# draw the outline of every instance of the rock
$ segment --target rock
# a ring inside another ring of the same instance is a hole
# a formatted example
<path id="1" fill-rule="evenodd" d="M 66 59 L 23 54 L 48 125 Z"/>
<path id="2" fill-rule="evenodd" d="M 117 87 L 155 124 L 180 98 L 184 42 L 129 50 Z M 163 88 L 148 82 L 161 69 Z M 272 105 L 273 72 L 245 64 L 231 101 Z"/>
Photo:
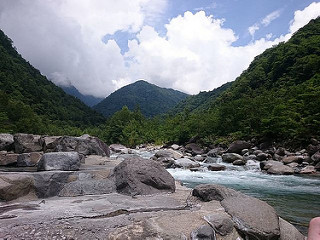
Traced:
<path id="1" fill-rule="evenodd" d="M 200 155 L 196 155 L 193 159 L 195 160 L 193 161 L 203 162 L 204 161 L 204 157 L 203 157 Z"/>
<path id="2" fill-rule="evenodd" d="M 215 215 L 211 215 L 209 216 L 205 216 L 204 219 L 212 226 L 213 226 L 217 233 L 222 236 L 225 236 L 229 234 L 233 231 L 234 224 L 230 217 L 224 216 Z"/>
<path id="3" fill-rule="evenodd" d="M 305 237 L 292 225 L 283 219 L 281 218 L 279 218 L 280 236 L 280 240 L 305 240 Z"/>
<path id="4" fill-rule="evenodd" d="M 299 167 L 298 166 L 299 164 L 295 162 L 293 162 L 286 165 L 290 167 L 293 168 Z"/>
<path id="5" fill-rule="evenodd" d="M 219 148 L 215 148 L 210 150 L 207 154 L 209 157 L 217 157 L 222 155 L 224 151 L 224 149 L 220 147 Z"/>
<path id="6" fill-rule="evenodd" d="M 311 145 L 308 145 L 307 149 L 306 149 L 309 155 L 311 156 L 317 152 L 320 151 L 320 145 L 318 144 L 319 145 L 315 145 L 309 144 Z"/>
<path id="7" fill-rule="evenodd" d="M 174 166 L 174 159 L 170 157 L 161 157 L 157 158 L 154 160 L 160 162 L 161 165 L 166 168 L 170 168 L 173 164 Z"/>
<path id="8" fill-rule="evenodd" d="M 317 152 L 311 156 L 311 160 L 315 162 L 315 163 L 319 163 L 320 161 L 320 152 L 319 151 Z"/>
<path id="9" fill-rule="evenodd" d="M 174 150 L 176 150 L 180 149 L 180 146 L 176 144 L 172 144 L 174 145 L 171 145 L 171 148 Z"/>
<path id="10" fill-rule="evenodd" d="M 235 161 L 241 159 L 239 160 L 243 160 L 243 157 L 241 155 L 234 153 L 226 153 L 222 155 L 222 159 L 224 162 L 231 163 Z"/>
<path id="11" fill-rule="evenodd" d="M 316 145 L 315 146 L 320 144 L 318 140 L 314 138 L 313 139 L 312 137 L 310 141 L 312 145 Z"/>
<path id="12" fill-rule="evenodd" d="M 55 147 L 54 151 L 57 152 L 72 152 L 74 151 L 84 155 L 91 155 L 110 156 L 110 151 L 109 147 L 98 138 L 85 135 L 86 136 L 76 137 L 64 136 L 64 137 L 57 139 L 56 147 Z"/>
<path id="13" fill-rule="evenodd" d="M 260 162 L 260 168 L 264 170 L 267 170 L 273 166 L 281 166 L 285 165 L 281 162 L 276 161 L 272 160 L 267 160 L 269 161 L 264 161 Z"/>
<path id="14" fill-rule="evenodd" d="M 320 171 L 320 162 L 319 162 L 315 165 L 315 169 L 318 171 Z"/>
<path id="15" fill-rule="evenodd" d="M 249 149 L 251 146 L 251 144 L 245 141 L 238 140 L 232 143 L 231 144 L 227 150 L 228 153 L 238 153 L 240 154 L 243 149 Z"/>
<path id="16" fill-rule="evenodd" d="M 273 157 L 274 160 L 278 161 L 282 161 L 283 157 L 277 154 L 274 154 Z"/>
<path id="17" fill-rule="evenodd" d="M 71 182 L 64 185 L 62 189 L 59 193 L 60 198 L 61 197 L 71 197 L 87 195 L 94 195 L 111 193 L 111 192 L 115 191 L 116 187 L 115 188 L 115 183 L 108 179 L 94 180 L 93 178 L 92 180 L 76 181 Z"/>
<path id="18" fill-rule="evenodd" d="M 197 229 L 191 232 L 191 236 L 190 234 L 191 240 L 215 240 L 215 233 L 213 228 L 208 225 L 202 225 Z"/>
<path id="19" fill-rule="evenodd" d="M 286 152 L 285 148 L 281 147 L 279 147 L 276 151 L 275 153 L 280 156 L 285 156 L 285 152 Z"/>
<path id="20" fill-rule="evenodd" d="M 0 153 L 0 166 L 7 166 L 14 165 L 18 162 L 17 161 L 19 154 L 2 153 Z"/>
<path id="21" fill-rule="evenodd" d="M 176 151 L 169 149 L 165 150 L 159 150 L 159 151 L 155 153 L 155 155 L 157 158 L 164 157 L 178 159 L 182 157 L 183 155 L 180 153 Z"/>
<path id="22" fill-rule="evenodd" d="M 248 161 L 249 160 L 257 160 L 257 156 L 253 154 L 245 156 L 243 156 L 244 160 Z"/>
<path id="23" fill-rule="evenodd" d="M 11 151 L 9 150 L 13 149 L 13 145 L 14 141 L 13 135 L 9 134 L 2 133 L 4 134 L 0 134 L 0 151 L 6 150 L 7 151 Z"/>
<path id="24" fill-rule="evenodd" d="M 220 159 L 216 157 L 208 157 L 202 162 L 209 164 L 214 163 L 218 163 L 216 162 Z"/>
<path id="25" fill-rule="evenodd" d="M 37 170 L 40 171 L 62 170 L 63 171 L 72 171 L 79 170 L 80 166 L 80 158 L 78 153 L 76 152 L 55 152 L 51 153 L 45 153 L 42 157 L 38 163 Z"/>
<path id="26" fill-rule="evenodd" d="M 108 147 L 114 152 L 119 153 L 128 154 L 128 148 L 123 145 L 119 144 L 112 144 Z"/>
<path id="27" fill-rule="evenodd" d="M 242 156 L 248 153 L 249 153 L 249 149 L 243 149 L 241 152 L 241 154 Z"/>
<path id="28" fill-rule="evenodd" d="M 263 153 L 263 151 L 258 149 L 256 150 L 255 151 L 254 149 L 253 154 L 257 156 L 259 154 Z"/>
<path id="29" fill-rule="evenodd" d="M 258 161 L 262 161 L 267 160 L 267 158 L 270 156 L 267 154 L 262 152 L 262 153 L 257 154 L 256 156 Z"/>
<path id="30" fill-rule="evenodd" d="M 33 178 L 29 176 L 21 174 L 4 174 L 0 175 L 0 200 L 10 201 L 18 198 L 28 194 L 33 188 Z"/>
<path id="31" fill-rule="evenodd" d="M 267 171 L 268 174 L 283 175 L 289 175 L 294 174 L 294 170 L 290 167 L 286 165 L 274 165 L 270 167 Z"/>
<path id="32" fill-rule="evenodd" d="M 40 135 L 24 134 L 20 134 L 20 133 L 14 135 L 14 143 L 15 153 L 22 153 L 35 152 L 42 151 L 42 147 L 40 143 L 40 139 L 41 137 Z"/>
<path id="33" fill-rule="evenodd" d="M 116 190 L 120 193 L 132 195 L 138 194 L 139 195 L 145 195 L 163 192 L 175 192 L 175 181 L 173 177 L 158 163 L 154 161 L 140 158 L 142 159 L 130 159 L 125 160 L 118 165 L 114 169 L 114 177 L 116 186 Z"/>
<path id="34" fill-rule="evenodd" d="M 198 145 L 194 143 L 190 143 L 188 144 L 184 147 L 192 153 L 192 155 L 200 155 L 204 153 L 203 149 Z"/>
<path id="35" fill-rule="evenodd" d="M 117 157 L 116 159 L 121 161 L 125 160 L 129 159 L 127 160 L 134 159 L 141 159 L 141 157 L 139 155 L 135 154 L 122 154 L 118 156 Z"/>
<path id="36" fill-rule="evenodd" d="M 243 160 L 240 159 L 236 160 L 232 163 L 234 165 L 241 166 L 246 164 L 247 163 Z"/>
<path id="37" fill-rule="evenodd" d="M 273 240 L 278 239 L 280 235 L 279 220 L 276 212 L 273 207 L 262 201 L 255 198 L 251 197 L 242 194 L 234 197 L 228 197 L 222 200 L 221 204 L 225 209 L 227 213 L 231 216 L 234 222 L 236 228 L 246 236 L 246 239 Z"/>
<path id="38" fill-rule="evenodd" d="M 203 168 L 198 167 L 196 168 L 190 168 L 189 170 L 192 172 L 197 172 L 203 170 Z"/>
<path id="39" fill-rule="evenodd" d="M 299 173 L 302 174 L 311 174 L 316 173 L 316 170 L 314 166 L 307 166 L 303 168 L 302 168 Z"/>
<path id="40" fill-rule="evenodd" d="M 42 136 L 40 139 L 40 143 L 42 147 L 44 152 L 52 152 L 54 148 L 55 148 L 57 144 L 57 140 L 62 137 L 60 136 Z"/>
<path id="41" fill-rule="evenodd" d="M 214 184 L 200 184 L 193 189 L 192 194 L 192 195 L 197 197 L 206 202 L 214 200 L 221 201 L 228 197 L 237 196 L 242 193 L 240 193 L 234 190 L 227 188 L 226 187 Z"/>
<path id="42" fill-rule="evenodd" d="M 288 156 L 283 158 L 282 160 L 284 164 L 288 164 L 293 162 L 302 163 L 304 159 L 304 157 L 300 155 L 298 156 Z"/>
<path id="43" fill-rule="evenodd" d="M 32 152 L 30 153 L 24 153 L 19 155 L 17 159 L 17 166 L 20 167 L 29 167 L 36 166 L 38 162 L 41 158 L 42 156 L 42 154 L 38 152 Z"/>
<path id="44" fill-rule="evenodd" d="M 209 169 L 207 170 L 214 171 L 222 171 L 226 169 L 226 166 L 219 164 L 210 164 L 207 168 Z"/>
<path id="45" fill-rule="evenodd" d="M 198 167 L 201 165 L 197 162 L 195 162 L 187 158 L 181 158 L 176 160 L 175 159 L 174 164 L 175 166 L 181 168 L 193 168 Z"/>

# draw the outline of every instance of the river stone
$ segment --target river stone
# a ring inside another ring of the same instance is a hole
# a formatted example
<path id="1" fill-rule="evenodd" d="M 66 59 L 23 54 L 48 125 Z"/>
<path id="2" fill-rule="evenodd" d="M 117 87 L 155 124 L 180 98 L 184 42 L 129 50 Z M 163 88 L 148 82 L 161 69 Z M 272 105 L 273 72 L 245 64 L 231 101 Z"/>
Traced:
<path id="1" fill-rule="evenodd" d="M 208 170 L 213 171 L 222 171 L 226 169 L 226 166 L 219 164 L 209 164 L 211 165 L 207 166 Z"/>
<path id="2" fill-rule="evenodd" d="M 320 162 L 319 162 L 315 165 L 315 169 L 318 171 L 320 171 Z"/>
<path id="3" fill-rule="evenodd" d="M 204 157 L 200 155 L 196 155 L 193 159 L 195 160 L 193 161 L 202 162 L 204 161 Z"/>
<path id="4" fill-rule="evenodd" d="M 181 147 L 180 146 L 176 144 L 172 144 L 174 145 L 171 145 L 171 147 L 173 150 L 177 150 Z"/>
<path id="5" fill-rule="evenodd" d="M 2 153 L 0 153 L 0 166 L 7 166 L 14 165 L 18 162 L 17 161 L 19 154 Z"/>
<path id="6" fill-rule="evenodd" d="M 61 136 L 42 136 L 40 139 L 40 143 L 42 146 L 44 152 L 49 152 L 53 151 L 53 150 L 56 146 L 59 138 L 60 140 Z"/>
<path id="7" fill-rule="evenodd" d="M 32 152 L 30 153 L 24 153 L 19 155 L 17 159 L 17 166 L 20 167 L 29 167 L 36 166 L 38 162 L 41 158 L 42 156 L 42 154 L 38 152 Z"/>
<path id="8" fill-rule="evenodd" d="M 202 162 L 209 164 L 213 163 L 217 163 L 219 159 L 218 157 L 208 157 Z"/>
<path id="9" fill-rule="evenodd" d="M 114 152 L 119 153 L 128 154 L 128 148 L 123 145 L 119 144 L 112 144 L 108 147 Z"/>
<path id="10" fill-rule="evenodd" d="M 75 181 L 65 184 L 59 194 L 60 197 L 71 197 L 87 195 L 95 195 L 111 193 L 111 192 L 115 191 L 115 183 L 108 179 L 103 179 L 99 180 L 91 180 Z"/>
<path id="11" fill-rule="evenodd" d="M 281 162 L 276 161 L 272 160 L 267 160 L 269 161 L 264 161 L 260 162 L 260 168 L 264 170 L 267 170 L 273 166 L 281 166 L 285 165 Z"/>
<path id="12" fill-rule="evenodd" d="M 307 166 L 303 168 L 302 168 L 299 173 L 302 174 L 311 174 L 316 173 L 316 170 L 314 166 Z"/>
<path id="13" fill-rule="evenodd" d="M 267 154 L 262 152 L 262 153 L 257 154 L 256 156 L 256 160 L 261 161 L 268 160 L 266 159 L 270 156 Z"/>
<path id="14" fill-rule="evenodd" d="M 268 174 L 281 175 L 289 175 L 294 174 L 294 170 L 290 167 L 285 165 L 274 165 L 270 167 L 267 171 Z"/>
<path id="15" fill-rule="evenodd" d="M 42 147 L 40 143 L 40 139 L 41 137 L 40 135 L 24 134 L 19 133 L 14 135 L 14 144 L 15 152 L 18 153 L 22 153 L 35 152 L 42 151 Z"/>
<path id="16" fill-rule="evenodd" d="M 175 192 L 175 181 L 171 174 L 167 171 L 157 162 L 150 160 L 141 158 L 139 159 L 129 159 L 125 160 L 115 167 L 113 175 L 116 186 L 116 190 L 120 193 L 131 195 L 145 195 L 158 193 L 163 192 Z"/>
<path id="17" fill-rule="evenodd" d="M 228 197 L 221 201 L 221 205 L 225 208 L 226 211 L 232 218 L 236 228 L 245 235 L 248 239 L 271 240 L 275 240 L 279 239 L 280 233 L 279 224 L 279 220 L 276 212 L 273 207 L 262 201 L 255 198 L 251 197 L 242 194 L 234 197 Z"/>
<path id="18" fill-rule="evenodd" d="M 281 147 L 279 147 L 276 151 L 275 153 L 278 155 L 283 156 L 285 156 L 285 152 L 286 152 L 285 148 Z"/>
<path id="19" fill-rule="evenodd" d="M 234 142 L 230 144 L 230 145 L 226 152 L 231 153 L 238 153 L 240 154 L 243 149 L 249 149 L 251 146 L 251 144 L 245 141 L 238 140 Z"/>
<path id="20" fill-rule="evenodd" d="M 0 175 L 0 200 L 10 201 L 18 198 L 28 194 L 33 188 L 33 178 L 29 176 L 18 173 L 16 174 L 4 174 Z"/>
<path id="21" fill-rule="evenodd" d="M 302 162 L 304 159 L 304 157 L 300 155 L 298 156 L 288 156 L 283 158 L 282 161 L 284 164 L 288 164 L 293 162 L 302 163 Z"/>
<path id="22" fill-rule="evenodd" d="M 219 147 L 220 148 L 215 148 L 210 150 L 207 154 L 209 157 L 217 157 L 222 155 L 224 151 L 224 149 Z"/>
<path id="23" fill-rule="evenodd" d="M 312 161 L 314 161 L 316 163 L 320 162 L 320 152 L 319 151 L 317 152 L 311 156 Z"/>
<path id="24" fill-rule="evenodd" d="M 229 234 L 233 231 L 234 224 L 230 217 L 226 214 L 226 216 L 220 215 L 213 215 L 205 216 L 204 219 L 212 226 L 213 226 L 217 233 L 221 235 L 221 236 L 225 236 Z"/>
<path id="25" fill-rule="evenodd" d="M 181 168 L 193 168 L 198 167 L 201 165 L 197 162 L 195 162 L 187 158 L 181 158 L 176 160 L 175 159 L 174 164 L 175 166 Z"/>
<path id="26" fill-rule="evenodd" d="M 174 159 L 170 157 L 160 157 L 158 158 L 152 159 L 159 162 L 162 166 L 166 168 L 170 168 L 174 163 Z"/>
<path id="27" fill-rule="evenodd" d="M 202 225 L 197 229 L 191 232 L 190 236 L 191 238 L 191 240 L 215 240 L 215 233 L 213 228 L 208 225 Z"/>
<path id="28" fill-rule="evenodd" d="M 40 171 L 62 170 L 63 171 L 72 171 L 79 170 L 80 166 L 80 158 L 78 153 L 76 152 L 54 152 L 50 153 L 45 153 L 42 157 L 38 163 L 37 170 Z"/>
<path id="29" fill-rule="evenodd" d="M 138 160 L 142 158 L 138 155 L 136 154 L 122 154 L 118 156 L 117 157 L 116 159 L 121 161 L 134 159 L 138 159 Z"/>
<path id="30" fill-rule="evenodd" d="M 247 163 L 243 160 L 240 159 L 236 160 L 231 164 L 238 166 L 242 166 L 246 164 Z"/>
<path id="31" fill-rule="evenodd" d="M 241 155 L 234 153 L 226 153 L 222 155 L 222 159 L 223 161 L 228 163 L 232 163 L 237 160 L 243 160 L 243 157 Z"/>
<path id="32" fill-rule="evenodd" d="M 195 143 L 190 143 L 185 146 L 185 148 L 191 152 L 193 156 L 194 155 L 195 156 L 196 155 L 200 155 L 204 153 L 203 149 L 198 145 Z"/>
<path id="33" fill-rule="evenodd" d="M 283 219 L 281 218 L 279 218 L 280 234 L 280 240 L 305 240 L 305 238 L 294 226 Z"/>
<path id="34" fill-rule="evenodd" d="M 171 149 L 167 149 L 165 150 L 160 150 L 155 153 L 155 155 L 157 158 L 164 157 L 178 159 L 182 157 L 183 155 L 180 153 Z"/>
<path id="35" fill-rule="evenodd" d="M 214 200 L 221 201 L 226 198 L 229 197 L 241 195 L 241 193 L 236 191 L 232 189 L 227 188 L 223 186 L 214 184 L 200 184 L 193 189 L 192 194 L 192 195 L 197 197 L 206 202 Z"/>
<path id="36" fill-rule="evenodd" d="M 5 151 L 10 151 L 12 149 L 14 141 L 13 135 L 9 134 L 2 133 L 4 134 L 0 134 L 0 151 L 7 150 Z"/>

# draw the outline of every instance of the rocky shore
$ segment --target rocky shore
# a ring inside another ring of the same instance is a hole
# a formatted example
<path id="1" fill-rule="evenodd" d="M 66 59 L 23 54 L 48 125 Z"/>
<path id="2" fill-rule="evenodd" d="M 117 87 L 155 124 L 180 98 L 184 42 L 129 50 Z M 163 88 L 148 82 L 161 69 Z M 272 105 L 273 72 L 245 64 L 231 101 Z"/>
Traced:
<path id="1" fill-rule="evenodd" d="M 57 136 L 41 136 L 26 134 L 0 134 L 0 163 L 1 167 L 0 180 L 0 217 L 1 221 L 0 232 L 0 239 L 227 239 L 267 239 L 297 240 L 305 238 L 291 224 L 280 218 L 272 207 L 260 200 L 221 186 L 212 184 L 199 185 L 192 190 L 181 186 L 163 167 L 187 168 L 193 171 L 200 171 L 205 168 L 211 171 L 223 171 L 226 166 L 219 164 L 219 160 L 237 165 L 249 166 L 254 163 L 269 174 L 316 174 L 319 169 L 319 143 L 314 140 L 310 148 L 293 153 L 281 148 L 259 149 L 246 142 L 240 141 L 235 142 L 226 149 L 220 148 L 204 149 L 193 143 L 184 146 L 172 145 L 165 148 L 145 145 L 130 149 L 118 144 L 107 146 L 100 139 L 86 135 L 79 137 Z M 151 154 L 145 157 L 138 154 L 142 149 Z"/>

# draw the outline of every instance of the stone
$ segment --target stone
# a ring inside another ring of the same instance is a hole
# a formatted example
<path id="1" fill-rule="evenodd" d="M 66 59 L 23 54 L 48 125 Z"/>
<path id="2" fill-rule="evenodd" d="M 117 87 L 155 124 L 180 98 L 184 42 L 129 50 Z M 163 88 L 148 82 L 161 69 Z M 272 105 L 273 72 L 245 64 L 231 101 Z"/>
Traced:
<path id="1" fill-rule="evenodd" d="M 38 152 L 32 152 L 30 153 L 24 153 L 19 155 L 17 159 L 17 166 L 20 167 L 29 167 L 36 166 L 38 162 L 41 158 L 42 156 L 42 154 Z"/>
<path id="2" fill-rule="evenodd" d="M 320 144 L 318 140 L 314 138 L 311 138 L 310 141 L 311 144 L 314 145 L 319 145 Z"/>
<path id="3" fill-rule="evenodd" d="M 181 168 L 193 168 L 198 167 L 201 165 L 197 162 L 195 162 L 187 158 L 181 158 L 176 160 L 175 159 L 174 164 L 175 166 Z"/>
<path id="4" fill-rule="evenodd" d="M 289 175 L 294 174 L 294 170 L 290 167 L 286 165 L 274 165 L 270 167 L 267 171 L 268 174 L 281 175 Z"/>
<path id="5" fill-rule="evenodd" d="M 316 170 L 314 166 L 307 166 L 303 168 L 302 168 L 299 173 L 302 174 L 311 174 L 316 173 Z"/>
<path id="6" fill-rule="evenodd" d="M 281 147 L 279 147 L 276 151 L 275 153 L 280 156 L 285 156 L 285 152 L 286 152 L 285 148 Z"/>
<path id="7" fill-rule="evenodd" d="M 208 225 L 202 225 L 197 229 L 191 232 L 190 236 L 191 238 L 191 240 L 215 240 L 215 233 L 213 228 Z"/>
<path id="8" fill-rule="evenodd" d="M 311 156 L 311 160 L 315 162 L 313 163 L 317 163 L 320 162 L 320 152 L 319 151 L 317 152 Z"/>
<path id="9" fill-rule="evenodd" d="M 273 166 L 281 166 L 285 165 L 281 162 L 276 161 L 272 160 L 267 160 L 269 161 L 264 161 L 260 162 L 260 168 L 264 170 L 267 170 Z"/>
<path id="10" fill-rule="evenodd" d="M 217 163 L 219 159 L 218 157 L 206 157 L 204 161 L 202 162 L 209 164 L 213 163 Z"/>
<path id="11" fill-rule="evenodd" d="M 129 159 L 127 160 L 134 159 L 141 159 L 141 157 L 139 155 L 135 154 L 122 154 L 116 157 L 118 158 L 115 159 L 122 161 L 126 160 Z"/>
<path id="12" fill-rule="evenodd" d="M 279 218 L 280 236 L 280 240 L 305 240 L 305 238 L 294 226 L 283 219 L 281 218 Z"/>
<path id="13" fill-rule="evenodd" d="M 299 166 L 299 164 L 295 162 L 293 162 L 286 165 L 290 167 L 292 168 L 295 168 Z"/>
<path id="14" fill-rule="evenodd" d="M 234 190 L 227 188 L 226 187 L 214 184 L 200 184 L 193 189 L 192 194 L 192 195 L 197 197 L 201 199 L 203 201 L 208 202 L 214 200 L 221 201 L 228 197 L 237 196 L 242 193 L 240 193 Z"/>
<path id="15" fill-rule="evenodd" d="M 86 180 L 88 179 L 81 181 L 75 181 L 65 184 L 61 190 L 58 195 L 61 197 L 71 197 L 87 195 L 94 195 L 105 194 L 109 193 L 114 192 L 116 188 L 114 182 L 108 179 L 94 180 L 95 179 Z"/>
<path id="16" fill-rule="evenodd" d="M 22 153 L 35 152 L 42 151 L 42 147 L 40 141 L 41 136 L 40 135 L 24 134 L 19 133 L 14 135 L 14 145 L 15 153 Z"/>
<path id="17" fill-rule="evenodd" d="M 243 156 L 244 160 L 248 161 L 249 160 L 257 160 L 257 156 L 253 154 L 249 154 L 251 155 L 245 155 Z"/>
<path id="18" fill-rule="evenodd" d="M 204 161 L 204 157 L 203 157 L 200 155 L 196 155 L 193 159 L 195 160 L 193 161 L 203 162 Z"/>
<path id="19" fill-rule="evenodd" d="M 239 140 L 238 140 L 234 142 L 230 144 L 230 145 L 226 152 L 231 153 L 238 153 L 240 154 L 243 149 L 249 149 L 251 146 L 251 144 L 245 141 Z"/>
<path id="20" fill-rule="evenodd" d="M 174 165 L 174 159 L 170 157 L 160 157 L 153 160 L 160 162 L 161 165 L 166 168 L 169 168 Z"/>
<path id="21" fill-rule="evenodd" d="M 273 240 L 278 239 L 280 235 L 279 220 L 276 212 L 273 207 L 262 201 L 255 198 L 251 197 L 242 194 L 234 197 L 228 197 L 222 200 L 221 204 L 232 218 L 236 228 L 243 234 L 246 236 L 246 239 Z"/>
<path id="22" fill-rule="evenodd" d="M 108 147 L 114 152 L 119 153 L 128 154 L 128 148 L 123 145 L 119 144 L 112 144 Z"/>
<path id="23" fill-rule="evenodd" d="M 42 147 L 44 152 L 49 152 L 53 151 L 53 150 L 56 146 L 59 138 L 60 140 L 61 136 L 42 136 L 40 139 L 40 143 Z"/>
<path id="24" fill-rule="evenodd" d="M 184 156 L 180 153 L 171 149 L 168 149 L 164 150 L 160 150 L 154 154 L 158 158 L 163 157 L 167 157 L 171 158 L 178 159 Z"/>
<path id="25" fill-rule="evenodd" d="M 18 162 L 17 161 L 19 154 L 2 153 L 0 153 L 0 166 L 7 166 L 14 165 Z"/>
<path id="26" fill-rule="evenodd" d="M 241 152 L 241 154 L 242 156 L 248 153 L 249 153 L 249 149 L 243 149 Z"/>
<path id="27" fill-rule="evenodd" d="M 232 220 L 228 216 L 214 215 L 210 215 L 208 216 L 204 216 L 204 218 L 210 225 L 214 227 L 215 230 L 219 235 L 224 236 L 228 235 L 229 234 L 233 231 L 234 224 Z"/>
<path id="28" fill-rule="evenodd" d="M 238 166 L 242 166 L 246 164 L 247 163 L 243 160 L 240 159 L 236 160 L 231 164 Z"/>
<path id="29" fill-rule="evenodd" d="M 134 195 L 145 195 L 158 193 L 163 192 L 175 192 L 175 181 L 171 174 L 167 171 L 158 163 L 154 161 L 141 158 L 142 159 L 129 159 L 125 160 L 115 167 L 114 170 L 113 176 L 116 186 L 116 191 L 123 194 Z"/>
<path id="30" fill-rule="evenodd" d="M 208 170 L 211 171 L 222 171 L 226 169 L 226 166 L 219 164 L 211 164 L 207 166 Z"/>
<path id="31" fill-rule="evenodd" d="M 1 135 L 0 133 L 0 151 L 6 150 L 4 151 L 9 151 L 13 149 L 13 145 L 14 141 L 13 135 L 9 134 L 2 133 Z"/>
<path id="32" fill-rule="evenodd" d="M 315 165 L 315 169 L 318 171 L 320 171 L 320 162 L 319 162 Z"/>
<path id="33" fill-rule="evenodd" d="M 190 143 L 186 145 L 185 148 L 191 152 L 193 156 L 194 155 L 195 156 L 196 155 L 200 155 L 204 153 L 204 151 L 200 146 L 195 143 Z"/>
<path id="34" fill-rule="evenodd" d="M 174 150 L 176 150 L 180 149 L 180 146 L 176 144 L 172 144 L 174 145 L 171 145 L 171 148 Z"/>
<path id="35" fill-rule="evenodd" d="M 256 160 L 261 161 L 267 160 L 269 156 L 268 154 L 262 152 L 262 153 L 257 154 L 256 156 Z"/>
<path id="36" fill-rule="evenodd" d="M 43 155 L 38 163 L 37 168 L 38 171 L 49 171 L 53 170 L 72 171 L 79 170 L 80 166 L 80 158 L 78 153 L 76 152 L 54 152 L 50 153 L 46 153 Z"/>
<path id="37" fill-rule="evenodd" d="M 316 145 L 309 144 L 311 145 L 308 145 L 307 149 L 306 149 L 309 155 L 311 156 L 317 152 L 320 151 L 320 144 Z"/>
<path id="38" fill-rule="evenodd" d="M 229 163 L 233 163 L 235 161 L 241 159 L 239 160 L 243 160 L 243 157 L 241 155 L 234 153 L 226 153 L 222 155 L 222 160 L 225 162 Z"/>
<path id="39" fill-rule="evenodd" d="M 33 189 L 33 178 L 29 176 L 21 174 L 1 174 L 0 177 L 0 200 L 10 201 L 26 195 Z"/>
<path id="40" fill-rule="evenodd" d="M 210 157 L 217 157 L 222 155 L 224 151 L 224 149 L 220 147 L 212 149 L 206 154 Z"/>
<path id="41" fill-rule="evenodd" d="M 300 155 L 298 156 L 294 156 L 294 155 L 292 156 L 288 156 L 283 158 L 282 161 L 284 164 L 288 164 L 293 162 L 302 163 L 304 159 L 304 157 Z"/>

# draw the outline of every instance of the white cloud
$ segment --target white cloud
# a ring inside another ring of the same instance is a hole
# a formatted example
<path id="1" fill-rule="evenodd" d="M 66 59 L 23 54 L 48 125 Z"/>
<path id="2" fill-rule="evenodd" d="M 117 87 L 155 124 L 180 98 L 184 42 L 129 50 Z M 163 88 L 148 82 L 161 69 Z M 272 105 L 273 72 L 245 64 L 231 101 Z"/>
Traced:
<path id="1" fill-rule="evenodd" d="M 158 34 L 152 25 L 166 8 L 166 0 L 120 0 L 114 1 L 90 0 L 57 0 L 53 1 L 33 0 L 1 0 L 0 5 L 0 26 L 13 40 L 20 53 L 43 73 L 57 83 L 66 85 L 71 84 L 83 93 L 103 97 L 122 86 L 140 79 L 144 79 L 163 87 L 170 87 L 191 93 L 197 93 L 203 90 L 210 90 L 228 81 L 232 81 L 247 68 L 254 57 L 273 45 L 290 38 L 294 31 L 320 14 L 319 3 L 314 3 L 302 11 L 297 11 L 291 23 L 287 34 L 271 41 L 272 35 L 268 34 L 265 38 L 253 41 L 248 45 L 237 47 L 231 46 L 237 39 L 234 30 L 223 27 L 224 19 L 216 19 L 201 12 L 195 13 L 187 12 L 170 20 L 166 27 L 167 31 L 164 36 Z M 104 44 L 100 39 L 107 34 L 111 34 L 120 30 L 138 34 L 135 39 L 128 42 L 129 49 L 125 56 L 121 54 L 120 48 L 113 39 Z M 259 25 L 251 29 L 252 36 Z"/>
<path id="2" fill-rule="evenodd" d="M 248 28 L 248 30 L 251 36 L 254 37 L 255 32 L 260 29 L 259 24 L 258 25 L 257 23 L 253 25 Z"/>
<path id="3" fill-rule="evenodd" d="M 267 15 L 261 22 L 264 26 L 268 26 L 271 22 L 279 17 L 280 17 L 280 10 L 277 10 Z"/>

